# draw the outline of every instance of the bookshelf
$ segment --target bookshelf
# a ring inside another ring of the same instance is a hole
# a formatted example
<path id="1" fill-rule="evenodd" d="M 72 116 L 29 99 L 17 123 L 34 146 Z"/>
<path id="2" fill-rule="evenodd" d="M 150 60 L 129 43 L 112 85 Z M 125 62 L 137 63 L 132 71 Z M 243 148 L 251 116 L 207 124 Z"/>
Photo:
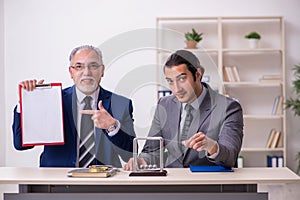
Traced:
<path id="1" fill-rule="evenodd" d="M 286 164 L 286 112 L 282 109 L 278 112 L 272 113 L 276 97 L 281 95 L 283 103 L 285 100 L 285 65 L 284 32 L 284 19 L 280 16 L 256 16 L 254 17 L 165 17 L 157 18 L 156 24 L 157 30 L 157 82 L 165 88 L 167 86 L 163 76 L 162 67 L 167 57 L 176 50 L 185 48 L 184 38 L 184 34 L 194 28 L 199 32 L 203 32 L 203 39 L 198 45 L 198 49 L 188 49 L 198 56 L 201 63 L 205 68 L 204 75 L 208 76 L 208 83 L 216 90 L 221 93 L 236 99 L 241 103 L 244 113 L 244 137 L 242 149 L 240 154 L 243 158 L 243 167 L 266 167 L 268 162 L 268 156 L 278 156 L 283 157 L 283 163 Z M 252 31 L 257 31 L 262 36 L 257 49 L 250 48 L 247 40 L 243 36 Z M 270 132 L 273 128 L 281 132 L 281 140 L 277 148 L 268 148 L 267 145 Z M 229 81 L 225 79 L 224 72 L 226 67 L 231 69 L 236 68 L 238 75 L 238 80 Z"/>

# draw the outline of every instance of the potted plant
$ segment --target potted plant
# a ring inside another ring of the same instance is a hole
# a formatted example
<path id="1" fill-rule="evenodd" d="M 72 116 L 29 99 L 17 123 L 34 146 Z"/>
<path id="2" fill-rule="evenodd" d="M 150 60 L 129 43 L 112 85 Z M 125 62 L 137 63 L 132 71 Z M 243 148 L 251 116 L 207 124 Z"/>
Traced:
<path id="1" fill-rule="evenodd" d="M 294 74 L 296 79 L 292 82 L 293 87 L 293 91 L 296 93 L 296 97 L 295 98 L 291 98 L 287 100 L 286 99 L 285 107 L 292 110 L 296 116 L 300 116 L 300 65 L 295 65 L 294 69 L 293 67 Z M 296 156 L 296 160 L 298 161 L 297 173 L 299 173 L 300 171 L 300 152 L 298 152 Z"/>
<path id="2" fill-rule="evenodd" d="M 186 48 L 189 49 L 195 49 L 198 47 L 196 47 L 198 43 L 199 42 L 203 39 L 202 38 L 203 33 L 199 33 L 193 28 L 192 27 L 192 32 L 189 32 L 185 33 L 186 43 Z"/>
<path id="3" fill-rule="evenodd" d="M 261 38 L 260 34 L 254 31 L 252 32 L 248 33 L 250 34 L 245 35 L 245 38 L 248 39 L 250 48 L 252 48 L 253 49 L 258 47 L 258 42 Z"/>

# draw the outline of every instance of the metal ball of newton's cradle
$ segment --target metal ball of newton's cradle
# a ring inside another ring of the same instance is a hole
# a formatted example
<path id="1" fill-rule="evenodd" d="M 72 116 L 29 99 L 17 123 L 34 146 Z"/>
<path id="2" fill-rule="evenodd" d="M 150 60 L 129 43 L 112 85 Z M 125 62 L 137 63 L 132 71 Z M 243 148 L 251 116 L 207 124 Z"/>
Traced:
<path id="1" fill-rule="evenodd" d="M 156 169 L 157 167 L 157 165 L 155 164 L 151 165 L 151 164 L 147 165 L 140 165 L 140 169 Z"/>

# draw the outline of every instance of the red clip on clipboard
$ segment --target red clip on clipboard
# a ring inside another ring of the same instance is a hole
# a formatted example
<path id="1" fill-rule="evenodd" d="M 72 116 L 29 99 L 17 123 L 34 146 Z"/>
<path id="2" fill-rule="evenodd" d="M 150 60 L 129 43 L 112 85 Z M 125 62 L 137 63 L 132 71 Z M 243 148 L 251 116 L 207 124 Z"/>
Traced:
<path id="1" fill-rule="evenodd" d="M 22 139 L 22 146 L 47 145 L 60 145 L 64 144 L 63 112 L 62 99 L 62 83 L 51 83 L 49 84 L 43 84 L 37 85 L 33 91 L 28 91 L 19 86 L 20 106 L 21 121 Z"/>

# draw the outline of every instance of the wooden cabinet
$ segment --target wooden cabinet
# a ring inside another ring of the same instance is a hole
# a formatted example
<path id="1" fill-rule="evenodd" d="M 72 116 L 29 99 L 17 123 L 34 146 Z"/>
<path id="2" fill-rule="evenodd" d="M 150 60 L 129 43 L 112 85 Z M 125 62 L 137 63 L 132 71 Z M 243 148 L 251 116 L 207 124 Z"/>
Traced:
<path id="1" fill-rule="evenodd" d="M 285 100 L 285 66 L 284 33 L 284 22 L 282 17 L 278 16 L 270 16 L 268 17 L 206 17 L 184 18 L 157 18 L 157 62 L 158 66 L 157 75 L 157 81 L 159 84 L 159 90 L 164 90 L 167 88 L 162 71 L 164 62 L 171 52 L 185 48 L 185 42 L 184 33 L 191 31 L 192 28 L 203 34 L 203 39 L 198 45 L 198 49 L 188 49 L 198 56 L 201 63 L 205 69 L 204 78 L 214 89 L 239 101 L 243 107 L 244 117 L 244 137 L 241 155 L 244 159 L 244 167 L 262 167 L 267 166 L 267 156 L 278 156 L 283 157 L 283 163 L 286 164 L 286 117 L 285 110 L 281 109 L 277 114 L 272 113 L 276 97 L 281 95 L 282 99 L 280 106 Z M 282 134 L 278 147 L 274 148 L 267 148 L 270 133 L 273 128 Z M 248 41 L 244 36 L 253 31 L 257 32 L 262 35 L 257 48 L 250 48 Z M 230 70 L 234 67 L 237 72 L 239 77 L 239 81 L 227 81 L 224 76 L 226 68 Z"/>

